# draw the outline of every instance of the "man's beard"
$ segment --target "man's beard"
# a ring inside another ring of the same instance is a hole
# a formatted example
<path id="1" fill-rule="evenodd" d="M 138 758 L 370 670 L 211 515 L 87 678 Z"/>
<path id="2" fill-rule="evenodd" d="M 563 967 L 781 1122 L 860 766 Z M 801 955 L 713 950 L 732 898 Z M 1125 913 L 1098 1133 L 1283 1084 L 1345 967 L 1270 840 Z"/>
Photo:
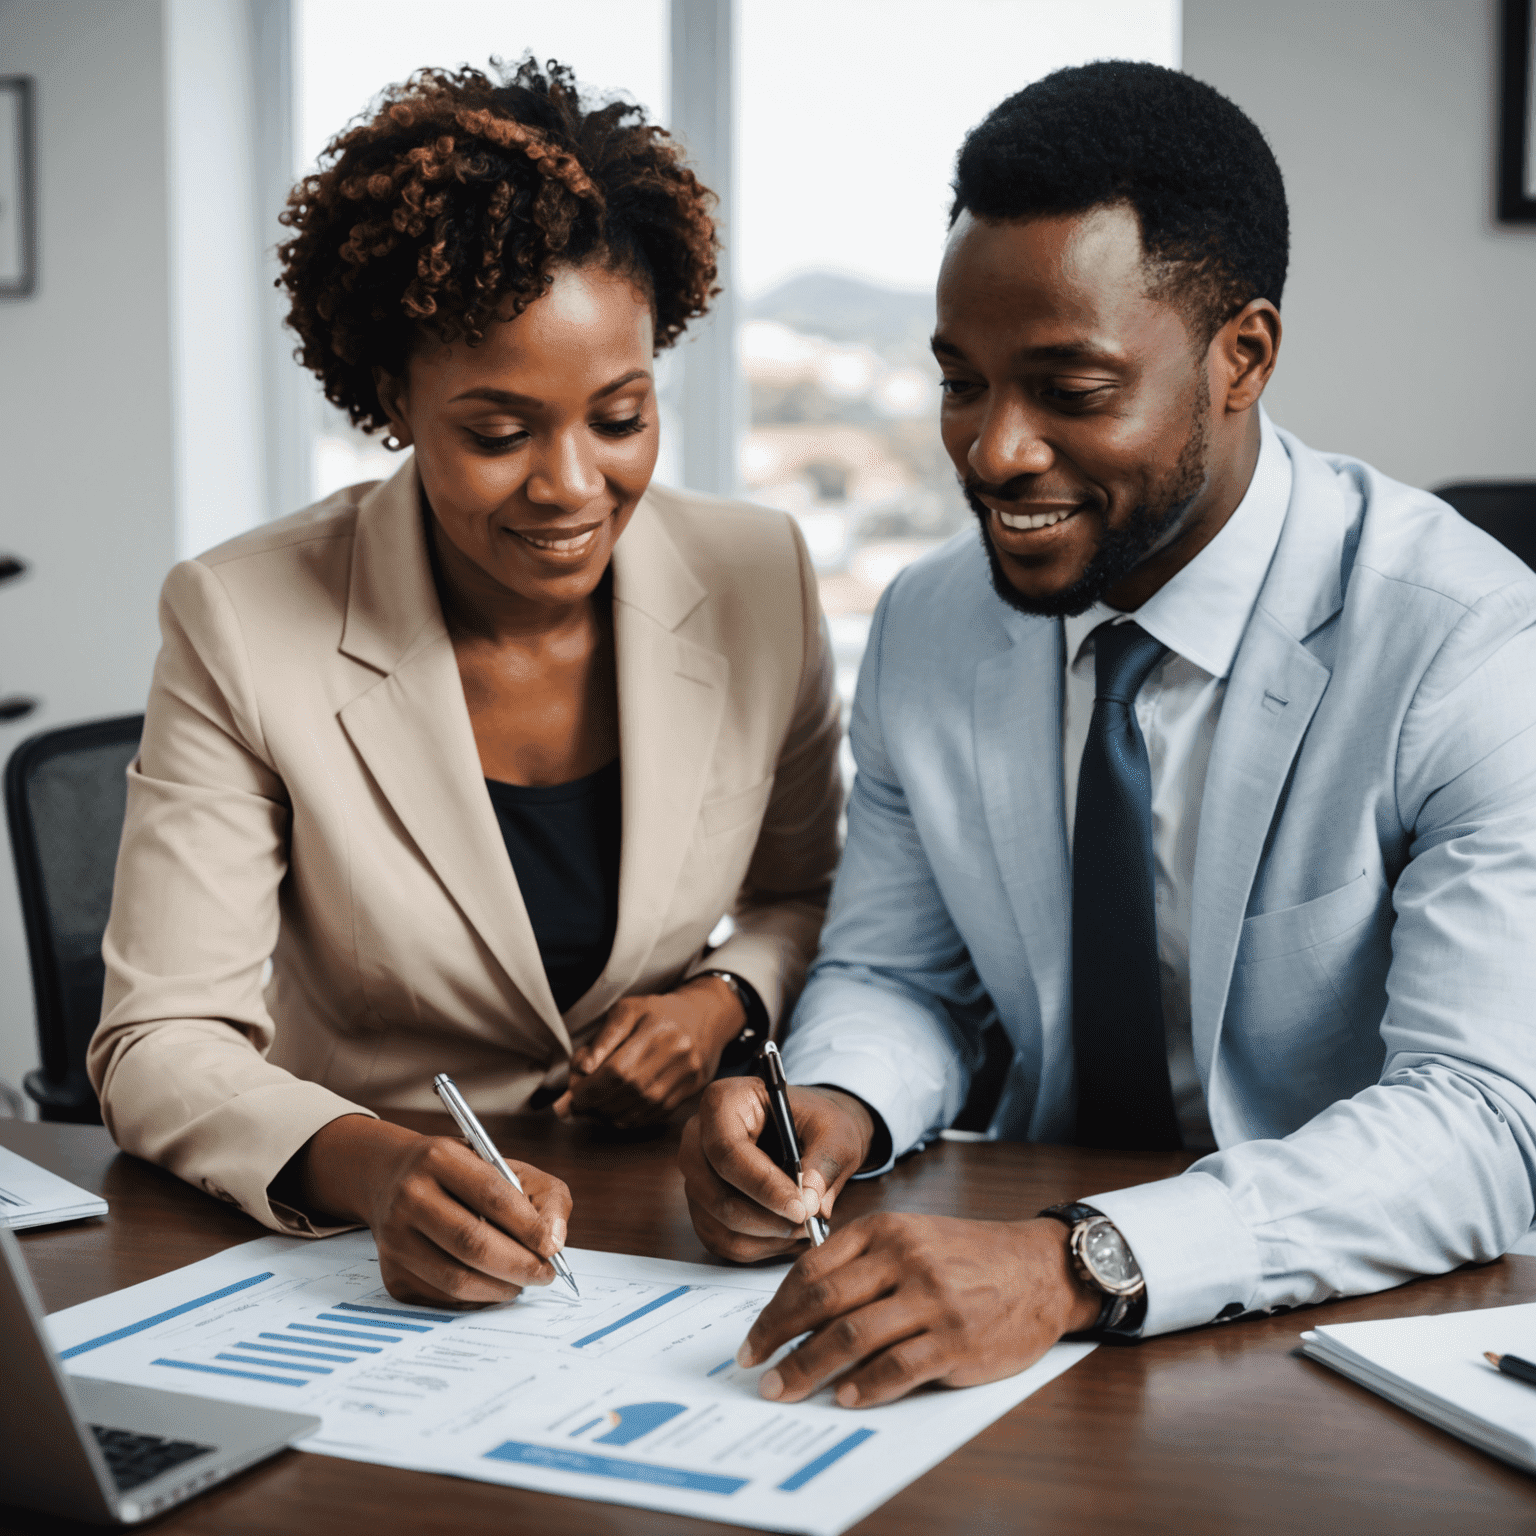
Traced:
<path id="1" fill-rule="evenodd" d="M 1209 392 L 1203 389 L 1191 414 L 1189 434 L 1173 470 L 1162 484 L 1154 488 L 1148 500 L 1138 505 L 1122 527 L 1106 527 L 1084 573 L 1061 592 L 1034 598 L 1017 591 L 1007 576 L 989 533 L 990 511 L 966 482 L 961 484 L 968 503 L 979 519 L 982 543 L 988 557 L 992 583 L 1000 599 L 1022 613 L 1052 617 L 1074 616 L 1087 611 L 1145 559 L 1165 534 L 1180 521 L 1206 482 L 1208 439 L 1207 426 Z"/>

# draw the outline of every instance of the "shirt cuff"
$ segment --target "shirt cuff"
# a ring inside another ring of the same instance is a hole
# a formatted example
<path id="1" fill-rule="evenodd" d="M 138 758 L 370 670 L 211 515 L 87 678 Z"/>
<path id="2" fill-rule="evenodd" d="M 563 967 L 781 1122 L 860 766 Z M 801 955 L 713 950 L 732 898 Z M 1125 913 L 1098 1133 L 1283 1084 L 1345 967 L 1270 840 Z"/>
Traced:
<path id="1" fill-rule="evenodd" d="M 853 1178 L 874 1178 L 892 1168 L 894 1161 L 894 1148 L 888 1128 L 878 1110 L 861 1097 L 850 1090 L 833 1084 L 813 1084 L 812 1086 L 842 1093 L 860 1103 L 871 1117 L 872 1129 L 869 1149 L 863 1166 L 853 1174 Z"/>
<path id="2" fill-rule="evenodd" d="M 928 1128 L 923 1122 L 923 1112 L 901 1077 L 885 1059 L 874 1055 L 813 1046 L 795 1053 L 785 1064 L 790 1081 L 801 1086 L 819 1086 L 842 1090 L 862 1101 L 883 1123 L 889 1139 L 890 1153 L 880 1167 L 861 1170 L 858 1177 L 873 1177 L 889 1171 L 894 1166 L 895 1156 L 919 1144 Z"/>
<path id="3" fill-rule="evenodd" d="M 1209 1174 L 1191 1171 L 1167 1179 L 1081 1199 L 1112 1221 L 1128 1244 L 1146 1281 L 1147 1310 L 1140 1336 L 1146 1337 L 1210 1323 L 1220 1314 L 1248 1311 L 1261 1279 L 1257 1241 L 1241 1219 L 1224 1183 Z"/>

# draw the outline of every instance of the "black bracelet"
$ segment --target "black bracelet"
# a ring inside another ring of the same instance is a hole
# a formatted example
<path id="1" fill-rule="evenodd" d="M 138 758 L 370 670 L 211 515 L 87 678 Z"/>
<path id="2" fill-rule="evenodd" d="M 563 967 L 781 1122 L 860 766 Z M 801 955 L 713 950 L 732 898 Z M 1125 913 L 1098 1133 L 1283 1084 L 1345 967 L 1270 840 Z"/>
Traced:
<path id="1" fill-rule="evenodd" d="M 769 1037 L 770 1031 L 766 1009 L 755 989 L 742 977 L 729 971 L 713 969 L 696 973 L 689 981 L 711 976 L 720 979 L 730 988 L 741 1004 L 745 1015 L 744 1028 L 723 1048 L 717 1073 L 739 1065 L 744 1061 L 750 1059 Z"/>

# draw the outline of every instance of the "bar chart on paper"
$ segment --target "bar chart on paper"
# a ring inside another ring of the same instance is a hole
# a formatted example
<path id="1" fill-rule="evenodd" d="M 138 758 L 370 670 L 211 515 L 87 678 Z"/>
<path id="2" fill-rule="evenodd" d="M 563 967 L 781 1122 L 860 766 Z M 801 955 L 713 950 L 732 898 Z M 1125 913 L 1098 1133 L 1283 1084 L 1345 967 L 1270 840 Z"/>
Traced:
<path id="1" fill-rule="evenodd" d="M 581 1281 L 580 1301 L 550 1290 L 523 1293 L 514 1303 L 473 1313 L 397 1303 L 383 1288 L 371 1235 L 353 1232 L 318 1244 L 268 1237 L 49 1319 L 61 1357 L 71 1372 L 258 1404 L 303 1404 L 323 1425 L 301 1448 L 322 1453 L 812 1534 L 840 1531 L 1085 1353 L 1089 1346 L 1063 1345 L 1025 1374 L 1002 1383 L 850 1415 L 825 1400 L 782 1407 L 757 1396 L 758 1370 L 737 1368 L 734 1353 L 782 1272 L 738 1271 L 572 1249 L 567 1254 Z"/>

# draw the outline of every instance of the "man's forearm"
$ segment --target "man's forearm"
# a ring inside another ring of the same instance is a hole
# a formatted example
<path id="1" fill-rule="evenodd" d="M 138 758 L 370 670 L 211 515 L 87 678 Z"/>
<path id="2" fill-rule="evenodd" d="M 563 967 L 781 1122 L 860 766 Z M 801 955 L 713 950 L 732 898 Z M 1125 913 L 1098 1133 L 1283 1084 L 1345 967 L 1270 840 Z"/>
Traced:
<path id="1" fill-rule="evenodd" d="M 1221 1316 L 1315 1303 L 1336 1295 L 1370 1294 L 1407 1280 L 1500 1256 L 1530 1228 L 1534 1210 L 1529 1169 L 1536 1155 L 1526 1123 L 1507 1109 L 1501 1114 L 1460 1072 L 1419 1068 L 1332 1106 L 1288 1138 L 1249 1141 L 1205 1158 L 1177 1177 L 1110 1193 L 1081 1195 L 1113 1221 L 1135 1253 L 1148 1285 L 1147 1335 L 1208 1323 Z"/>

